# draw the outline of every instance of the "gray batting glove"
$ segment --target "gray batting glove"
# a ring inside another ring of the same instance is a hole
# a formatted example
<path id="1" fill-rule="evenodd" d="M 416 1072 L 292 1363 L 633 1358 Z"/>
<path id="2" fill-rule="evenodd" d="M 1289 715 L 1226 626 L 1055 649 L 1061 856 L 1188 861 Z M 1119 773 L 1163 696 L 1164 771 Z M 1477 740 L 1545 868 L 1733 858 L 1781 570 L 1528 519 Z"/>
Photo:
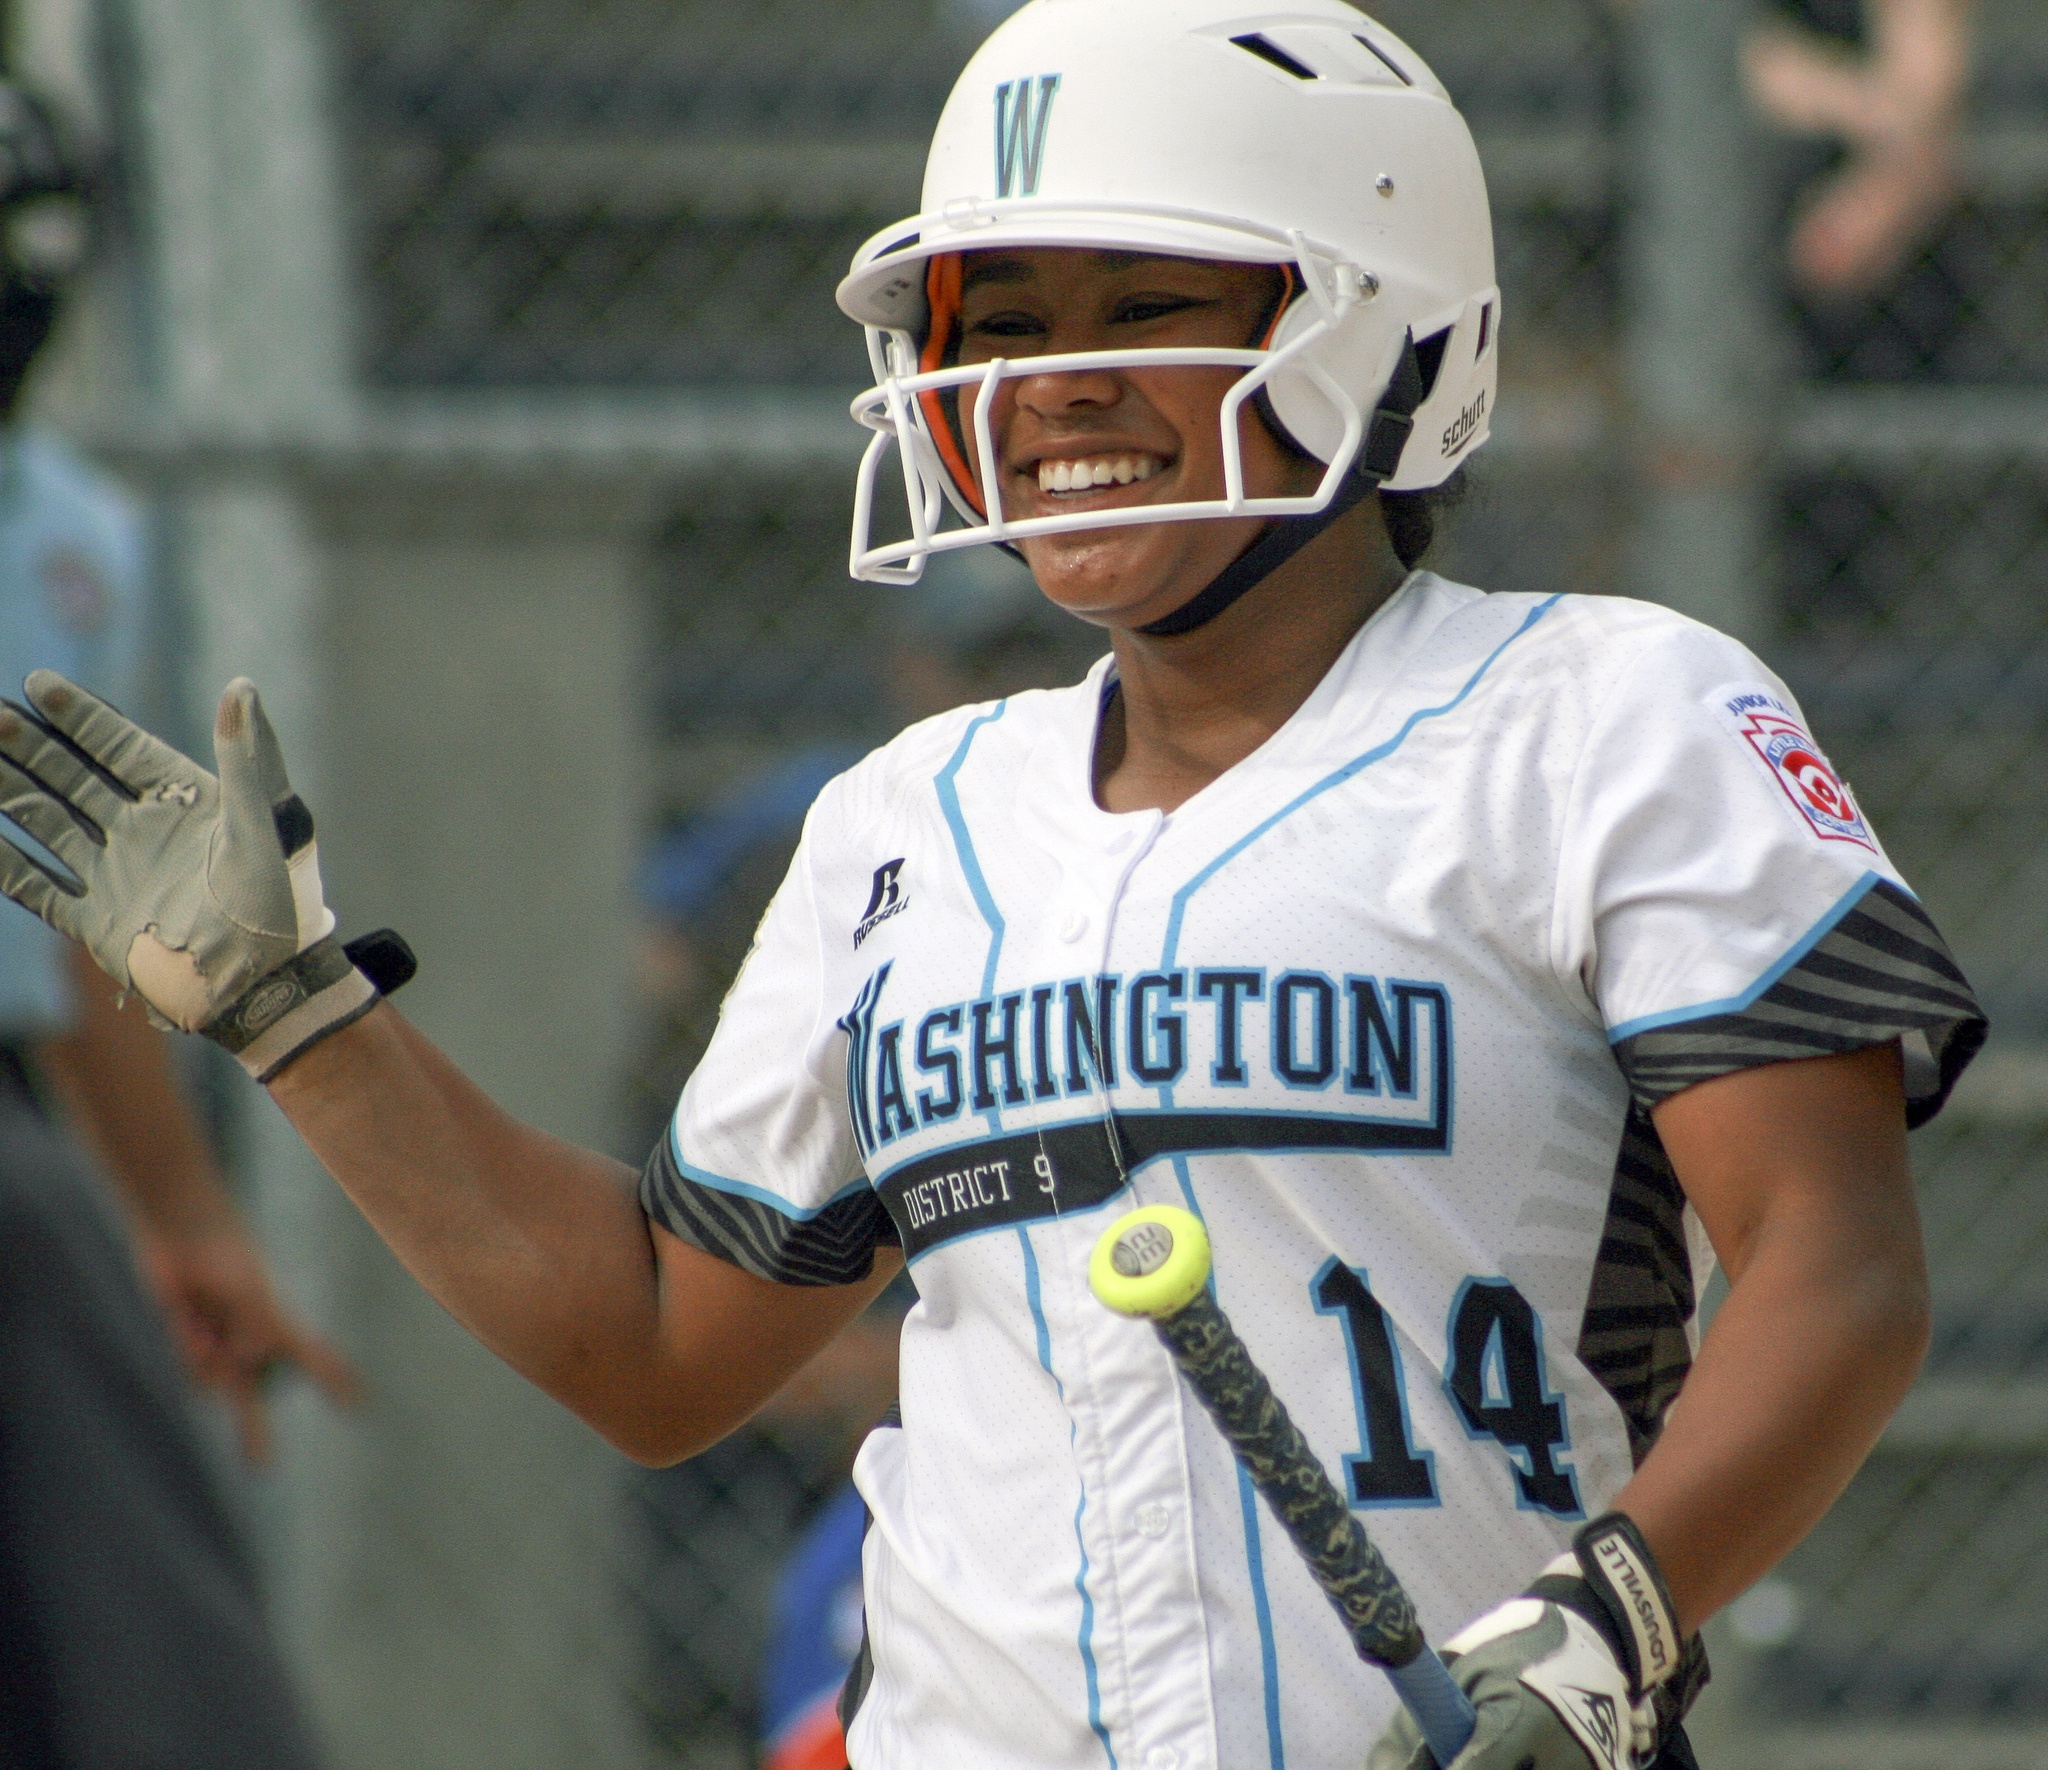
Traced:
<path id="1" fill-rule="evenodd" d="M 369 1011 L 378 994 L 332 937 L 334 918 L 323 902 L 311 814 L 290 787 L 281 752 L 252 683 L 237 678 L 220 700 L 214 731 L 219 779 L 53 671 L 36 671 L 25 682 L 28 707 L 0 703 L 0 810 L 48 850 L 72 876 L 66 878 L 12 843 L 0 839 L 0 890 L 88 949 L 100 966 L 170 1026 L 203 1033 L 229 1049 L 252 1075 L 266 1081 L 306 1047 Z"/>
<path id="2" fill-rule="evenodd" d="M 1444 1645 L 1451 1675 L 1473 1702 L 1477 1719 L 1473 1737 L 1446 1770 L 1631 1770 L 1654 1746 L 1655 1722 L 1650 1703 L 1633 1704 L 1628 1675 L 1601 1633 L 1575 1612 L 1557 1603 L 1523 1596 L 1488 1613 Z M 1436 1770 L 1436 1762 L 1405 1709 L 1390 1722 L 1368 1756 L 1368 1770 Z"/>
<path id="3" fill-rule="evenodd" d="M 1692 1663 L 1673 1602 L 1649 1544 L 1628 1515 L 1613 1510 L 1580 1528 L 1571 1549 L 1544 1568 L 1528 1592 L 1485 1615 L 1445 1645 L 1453 1677 L 1474 1703 L 1478 1723 L 1467 1746 L 1446 1770 L 1629 1770 L 1653 1757 L 1660 1743 L 1659 1702 L 1668 1699 L 1673 1722 L 1705 1678 L 1704 1660 Z M 1384 1732 L 1369 1757 L 1369 1770 L 1430 1770 L 1434 1762 L 1405 1711 Z"/>

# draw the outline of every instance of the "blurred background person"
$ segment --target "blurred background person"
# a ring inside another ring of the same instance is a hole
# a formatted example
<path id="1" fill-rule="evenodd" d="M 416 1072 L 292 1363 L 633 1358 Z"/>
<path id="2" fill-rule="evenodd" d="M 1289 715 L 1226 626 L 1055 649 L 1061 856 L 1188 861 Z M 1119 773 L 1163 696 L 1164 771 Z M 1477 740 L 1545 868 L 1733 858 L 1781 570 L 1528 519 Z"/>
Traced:
<path id="1" fill-rule="evenodd" d="M 1794 284 L 1813 298 L 1830 303 L 1870 296 L 1898 274 L 1953 206 L 1959 194 L 1959 128 L 1970 63 L 1967 0 L 1785 0 L 1749 36 L 1744 62 L 1749 88 L 1766 117 L 1783 129 L 1834 145 L 1838 162 L 1803 191 L 1788 232 L 1787 256 Z"/>
<path id="2" fill-rule="evenodd" d="M 804 1533 L 784 1567 L 774 1595 L 771 1638 L 762 1677 L 762 1770 L 847 1770 L 847 1749 L 839 1709 L 844 1684 L 864 1641 L 863 1550 L 870 1514 L 850 1481 L 827 1502 Z"/>
<path id="3" fill-rule="evenodd" d="M 188 1373 L 225 1398 L 247 1457 L 267 1457 L 266 1383 L 296 1366 L 341 1400 L 354 1390 L 347 1362 L 284 1310 L 174 1072 L 168 1041 L 31 917 L 0 917 L 0 1765 L 17 1770 L 304 1770 L 316 1759 L 264 1617 L 252 1556 L 195 1422 Z M 131 697 L 142 647 L 142 525 L 127 496 L 53 437 L 20 420 L 21 390 L 86 249 L 88 182 L 45 106 L 19 84 L 0 79 L 0 683 L 40 666 L 76 671 L 118 700 Z"/>
<path id="4" fill-rule="evenodd" d="M 2006 250 L 1968 198 L 1964 127 L 1973 63 L 1973 27 L 1967 0 L 1772 0 L 1752 27 L 1743 51 L 1744 84 L 1761 119 L 1787 142 L 1780 152 L 1786 188 L 1781 276 L 1810 372 L 1822 380 L 1902 382 L 1967 380 L 1979 333 L 1972 315 L 2007 269 Z"/>

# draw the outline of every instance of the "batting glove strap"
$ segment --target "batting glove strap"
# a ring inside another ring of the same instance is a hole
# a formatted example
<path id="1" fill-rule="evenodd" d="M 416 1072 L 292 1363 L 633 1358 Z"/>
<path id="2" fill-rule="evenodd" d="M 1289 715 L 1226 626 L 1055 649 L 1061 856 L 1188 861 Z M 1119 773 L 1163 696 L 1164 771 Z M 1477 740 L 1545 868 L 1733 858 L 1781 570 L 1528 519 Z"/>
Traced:
<path id="1" fill-rule="evenodd" d="M 1600 1636 L 1623 1671 L 1636 1702 L 1636 1715 L 1654 1723 L 1654 1744 L 1661 1745 L 1682 1722 L 1711 1675 L 1703 1643 L 1698 1635 L 1685 1642 L 1675 1671 L 1644 1693 L 1632 1667 L 1633 1633 L 1585 1577 L 1576 1557 L 1568 1554 L 1551 1563 L 1532 1585 L 1528 1594 L 1570 1611 Z M 1654 1750 L 1646 1750 L 1645 1757 L 1654 1756 Z"/>
<path id="2" fill-rule="evenodd" d="M 1573 1553 L 1547 1566 L 1531 1593 L 1565 1604 L 1587 1618 L 1607 1638 L 1630 1677 L 1632 1692 L 1639 1699 L 1669 1682 L 1683 1667 L 1688 1653 L 1671 1597 L 1649 1546 L 1632 1520 L 1622 1512 L 1610 1512 L 1586 1525 L 1575 1536 Z"/>
<path id="3" fill-rule="evenodd" d="M 365 1015 L 380 997 L 377 989 L 340 944 L 330 937 L 320 940 L 282 966 L 268 973 L 201 1031 L 230 1052 L 258 1082 L 268 1082 L 304 1050 Z"/>

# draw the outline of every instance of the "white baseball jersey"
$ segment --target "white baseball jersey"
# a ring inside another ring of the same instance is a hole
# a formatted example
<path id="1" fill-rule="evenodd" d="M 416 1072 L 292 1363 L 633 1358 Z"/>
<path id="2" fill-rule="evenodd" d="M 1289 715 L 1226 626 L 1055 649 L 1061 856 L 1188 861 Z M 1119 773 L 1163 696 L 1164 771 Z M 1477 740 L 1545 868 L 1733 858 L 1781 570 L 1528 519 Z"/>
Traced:
<path id="1" fill-rule="evenodd" d="M 1736 643 L 1657 607 L 1615 599 L 1486 595 L 1420 572 L 1367 624 L 1283 730 L 1174 812 L 1105 813 L 1091 797 L 1091 746 L 1112 675 L 923 722 L 828 786 L 643 1189 L 655 1221 L 752 1271 L 795 1284 L 852 1281 L 881 1241 L 902 1244 L 919 1295 L 902 1334 L 901 1424 L 871 1434 L 855 1473 L 873 1517 L 864 1565 L 872 1672 L 848 1735 L 857 1770 L 1328 1770 L 1356 1765 L 1393 1704 L 1145 1326 L 1098 1304 L 1084 1272 L 1100 1230 L 1134 1203 L 1183 1204 L 1209 1224 L 1219 1300 L 1411 1593 L 1433 1639 L 1519 1590 L 1626 1482 L 1687 1370 L 1707 1252 L 1646 1111 L 1689 1082 L 1750 1064 L 1905 1038 L 1917 1113 L 1933 1110 L 1983 1032 L 1969 989 L 1775 678 Z"/>

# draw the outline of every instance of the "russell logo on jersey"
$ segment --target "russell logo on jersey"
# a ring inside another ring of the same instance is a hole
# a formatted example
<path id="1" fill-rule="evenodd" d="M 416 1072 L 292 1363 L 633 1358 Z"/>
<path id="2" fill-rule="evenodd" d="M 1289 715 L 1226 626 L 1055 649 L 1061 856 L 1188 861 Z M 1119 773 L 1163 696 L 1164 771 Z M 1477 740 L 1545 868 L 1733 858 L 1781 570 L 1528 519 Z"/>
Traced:
<path id="1" fill-rule="evenodd" d="M 898 878 L 905 863 L 900 856 L 875 869 L 870 898 L 852 937 L 853 947 L 857 950 L 878 925 L 909 909 L 910 899 L 901 890 Z"/>

